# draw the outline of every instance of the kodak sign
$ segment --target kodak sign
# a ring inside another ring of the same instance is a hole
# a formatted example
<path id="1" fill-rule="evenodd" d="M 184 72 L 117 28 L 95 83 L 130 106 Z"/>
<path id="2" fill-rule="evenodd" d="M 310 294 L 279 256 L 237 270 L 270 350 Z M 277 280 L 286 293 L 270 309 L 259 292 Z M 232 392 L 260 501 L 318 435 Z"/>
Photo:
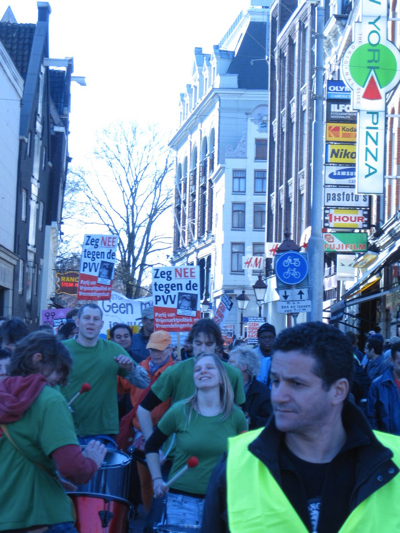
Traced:
<path id="1" fill-rule="evenodd" d="M 387 93 L 396 87 L 400 80 L 400 52 L 392 42 L 387 39 L 388 9 L 388 3 L 381 0 L 361 0 L 361 21 L 354 24 L 354 40 L 344 54 L 341 65 L 341 71 L 343 79 L 352 92 L 352 108 L 358 111 L 357 166 L 357 177 L 356 188 L 358 193 L 375 194 L 383 194 L 384 190 L 385 160 L 385 139 L 386 131 L 385 127 L 386 97 Z"/>
<path id="2" fill-rule="evenodd" d="M 356 142 L 357 132 L 357 125 L 349 123 L 327 123 L 326 128 L 326 142 L 349 142 L 353 143 Z"/>

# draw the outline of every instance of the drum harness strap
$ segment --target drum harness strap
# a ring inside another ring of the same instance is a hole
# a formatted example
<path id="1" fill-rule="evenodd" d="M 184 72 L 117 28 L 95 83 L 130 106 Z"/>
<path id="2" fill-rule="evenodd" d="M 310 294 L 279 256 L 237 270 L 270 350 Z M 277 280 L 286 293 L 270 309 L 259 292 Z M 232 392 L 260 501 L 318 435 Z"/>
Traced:
<path id="1" fill-rule="evenodd" d="M 8 428 L 6 424 L 0 424 L 0 428 L 2 429 L 4 434 L 12 445 L 14 446 L 16 450 L 20 452 L 23 456 L 39 468 L 47 473 L 51 477 L 56 480 L 62 486 L 61 480 L 57 475 L 53 475 L 43 466 L 36 462 L 31 460 L 28 456 L 15 442 L 11 436 L 9 432 Z M 70 501 L 72 514 L 74 522 L 76 521 L 76 513 L 74 504 L 71 498 L 67 494 L 67 496 Z M 46 527 L 34 529 L 29 531 L 32 533 L 44 533 L 48 529 L 48 525 Z"/>

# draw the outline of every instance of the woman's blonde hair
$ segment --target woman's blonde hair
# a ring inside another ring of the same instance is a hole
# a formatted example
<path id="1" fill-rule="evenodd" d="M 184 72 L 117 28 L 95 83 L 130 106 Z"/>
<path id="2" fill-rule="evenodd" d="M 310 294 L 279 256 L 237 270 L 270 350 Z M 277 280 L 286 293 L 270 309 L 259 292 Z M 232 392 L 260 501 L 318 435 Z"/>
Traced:
<path id="1" fill-rule="evenodd" d="M 215 353 L 202 353 L 196 357 L 194 369 L 201 358 L 208 357 L 212 357 L 215 363 L 221 379 L 220 387 L 221 419 L 222 421 L 228 418 L 231 414 L 233 410 L 234 400 L 234 392 L 226 370 L 220 358 Z M 192 411 L 194 410 L 198 413 L 199 412 L 198 397 L 198 389 L 195 387 L 195 393 L 185 401 L 185 406 L 188 405 L 189 409 L 187 413 L 187 425 L 189 424 Z"/>

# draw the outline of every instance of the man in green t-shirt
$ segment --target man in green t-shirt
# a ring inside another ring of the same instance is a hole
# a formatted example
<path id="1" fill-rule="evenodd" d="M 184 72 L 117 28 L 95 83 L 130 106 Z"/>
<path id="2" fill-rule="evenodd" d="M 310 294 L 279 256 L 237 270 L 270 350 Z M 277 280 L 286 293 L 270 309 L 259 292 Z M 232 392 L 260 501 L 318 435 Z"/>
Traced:
<path id="1" fill-rule="evenodd" d="M 103 325 L 102 311 L 97 304 L 87 304 L 80 309 L 77 318 L 78 334 L 76 338 L 67 340 L 63 342 L 70 352 L 73 360 L 73 368 L 70 374 L 68 385 L 60 389 L 68 402 L 81 388 L 82 384 L 86 382 L 90 384 L 90 391 L 82 395 L 72 405 L 75 430 L 82 444 L 96 436 L 98 439 L 102 436 L 111 437 L 118 434 L 119 428 L 117 397 L 117 375 L 124 377 L 133 385 L 139 388 L 146 388 L 149 382 L 148 376 L 145 370 L 136 364 L 122 347 L 115 343 L 99 337 Z"/>
<path id="2" fill-rule="evenodd" d="M 153 431 L 151 416 L 151 412 L 157 405 L 170 399 L 172 400 L 172 405 L 193 395 L 195 390 L 193 378 L 193 371 L 196 357 L 203 353 L 215 353 L 217 347 L 223 347 L 223 340 L 219 326 L 212 319 L 201 319 L 195 323 L 188 335 L 187 341 L 193 345 L 193 357 L 172 366 L 165 371 L 152 386 L 150 390 L 138 408 L 138 416 L 143 434 L 146 440 L 149 438 Z M 235 404 L 240 405 L 245 404 L 245 397 L 242 373 L 236 368 L 231 365 L 224 363 L 224 364 L 233 388 L 235 396 Z"/>

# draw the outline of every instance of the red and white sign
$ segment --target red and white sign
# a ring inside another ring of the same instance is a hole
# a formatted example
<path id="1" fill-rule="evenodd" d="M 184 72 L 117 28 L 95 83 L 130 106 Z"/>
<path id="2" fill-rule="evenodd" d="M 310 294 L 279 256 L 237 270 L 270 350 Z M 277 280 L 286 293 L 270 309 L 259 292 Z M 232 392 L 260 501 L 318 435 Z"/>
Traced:
<path id="1" fill-rule="evenodd" d="M 116 253 L 119 237 L 114 235 L 85 235 L 82 250 L 78 287 L 77 300 L 93 300 L 97 301 L 106 300 L 110 300 L 111 296 L 112 284 L 116 259 Z"/>
<path id="2" fill-rule="evenodd" d="M 164 330 L 170 332 L 178 332 L 189 331 L 195 322 L 201 318 L 200 309 L 200 268 L 196 266 L 176 266 L 174 267 L 167 267 L 153 268 L 153 278 L 152 282 L 154 310 L 154 324 L 155 330 Z"/>
<path id="3" fill-rule="evenodd" d="M 261 317 L 250 317 L 248 318 L 247 327 L 247 343 L 250 344 L 257 344 L 258 342 L 258 338 L 257 333 L 260 326 L 264 323 L 265 323 L 265 318 Z"/>
<path id="4" fill-rule="evenodd" d="M 265 259 L 264 256 L 247 256 L 242 258 L 243 264 L 243 269 L 263 270 L 264 268 Z"/>
<path id="5" fill-rule="evenodd" d="M 328 228 L 337 228 L 360 229 L 365 229 L 369 227 L 369 211 L 365 209 L 338 209 L 324 208 L 324 226 Z"/>
<path id="6" fill-rule="evenodd" d="M 229 297 L 225 294 L 224 294 L 221 299 L 220 303 L 213 318 L 214 321 L 222 328 L 223 325 L 231 309 L 233 304 Z"/>
<path id="7" fill-rule="evenodd" d="M 266 258 L 274 258 L 278 248 L 280 246 L 281 242 L 267 242 L 265 245 L 265 254 Z"/>

